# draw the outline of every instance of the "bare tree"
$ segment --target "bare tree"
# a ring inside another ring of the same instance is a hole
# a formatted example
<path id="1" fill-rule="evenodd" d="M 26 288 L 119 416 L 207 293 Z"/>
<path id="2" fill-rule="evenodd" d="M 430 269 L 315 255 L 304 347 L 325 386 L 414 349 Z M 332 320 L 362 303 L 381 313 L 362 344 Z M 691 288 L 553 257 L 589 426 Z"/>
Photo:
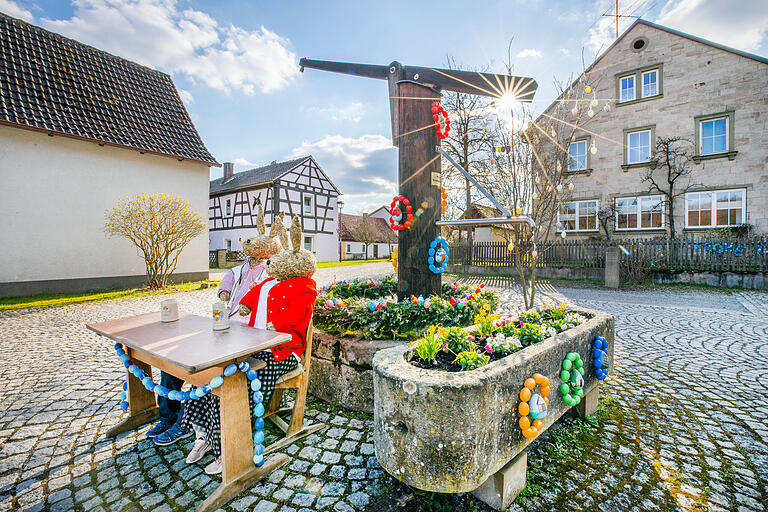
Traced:
<path id="1" fill-rule="evenodd" d="M 664 198 L 665 213 L 668 220 L 670 238 L 674 238 L 676 234 L 675 219 L 675 199 L 682 196 L 696 186 L 691 181 L 691 167 L 693 143 L 688 139 L 678 136 L 658 138 L 655 147 L 655 164 L 648 168 L 642 180 L 647 183 L 649 192 L 660 193 Z"/>
<path id="2" fill-rule="evenodd" d="M 597 217 L 600 229 L 601 229 L 605 236 L 606 240 L 611 241 L 616 220 L 616 209 L 614 201 L 610 201 L 601 206 L 597 213 Z"/>
<path id="3" fill-rule="evenodd" d="M 489 147 L 487 143 L 487 135 L 486 128 L 489 124 L 488 114 L 491 101 L 484 96 L 460 93 L 451 91 L 443 91 L 441 103 L 451 119 L 451 130 L 447 138 L 442 141 L 442 145 L 445 151 L 451 155 L 459 165 L 470 172 L 478 167 L 483 161 L 487 160 Z M 463 211 L 468 210 L 472 201 L 471 184 L 445 161 L 443 171 L 446 185 L 452 183 L 462 183 L 464 191 Z M 447 60 L 447 68 L 452 69 L 457 69 L 453 57 L 449 56 Z M 472 228 L 468 227 L 466 231 L 466 238 L 468 242 Z"/>
<path id="4" fill-rule="evenodd" d="M 121 200 L 115 208 L 107 211 L 104 231 L 110 237 L 116 236 L 126 238 L 136 246 L 138 254 L 144 259 L 148 286 L 154 289 L 166 287 L 168 279 L 176 269 L 178 258 L 182 250 L 193 239 L 207 230 L 207 224 L 203 215 L 195 211 L 187 200 L 181 197 L 169 194 L 141 194 Z"/>

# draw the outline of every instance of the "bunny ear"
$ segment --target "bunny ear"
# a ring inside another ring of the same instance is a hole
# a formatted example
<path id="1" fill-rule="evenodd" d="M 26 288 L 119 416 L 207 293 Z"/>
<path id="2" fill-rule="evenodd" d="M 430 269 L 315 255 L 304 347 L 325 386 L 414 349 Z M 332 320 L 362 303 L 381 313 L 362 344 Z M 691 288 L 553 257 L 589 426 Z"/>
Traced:
<path id="1" fill-rule="evenodd" d="M 289 240 L 288 234 L 284 225 L 284 219 L 285 213 L 281 211 L 274 219 L 271 227 L 270 236 L 279 238 L 283 248 L 287 250 L 288 246 Z"/>
<path id="2" fill-rule="evenodd" d="M 298 215 L 294 215 L 290 229 L 290 234 L 292 247 L 294 252 L 298 252 L 301 248 L 302 229 L 301 227 L 300 220 Z"/>
<path id="3" fill-rule="evenodd" d="M 258 212 L 257 214 L 256 225 L 258 233 L 262 236 L 266 234 L 265 218 L 262 205 L 259 197 L 257 196 L 254 203 L 257 208 Z"/>

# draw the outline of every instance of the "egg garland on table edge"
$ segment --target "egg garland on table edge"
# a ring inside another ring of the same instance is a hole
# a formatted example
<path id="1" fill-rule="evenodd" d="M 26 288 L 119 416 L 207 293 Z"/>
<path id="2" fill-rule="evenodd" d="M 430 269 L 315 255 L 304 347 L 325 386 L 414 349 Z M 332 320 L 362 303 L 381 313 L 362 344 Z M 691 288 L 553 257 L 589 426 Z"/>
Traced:
<path id="1" fill-rule="evenodd" d="M 518 411 L 520 415 L 519 426 L 524 437 L 528 439 L 536 437 L 543 429 L 543 420 L 547 415 L 549 403 L 548 396 L 550 394 L 549 379 L 541 374 L 536 373 L 524 382 L 524 386 L 519 393 L 520 402 L 518 406 Z M 538 384 L 539 388 L 539 393 L 533 392 Z"/>
<path id="2" fill-rule="evenodd" d="M 429 268 L 433 273 L 438 274 L 442 273 L 446 270 L 448 261 L 449 251 L 448 245 L 446 239 L 438 235 L 430 244 L 428 251 L 429 256 L 428 256 L 427 260 Z M 439 266 L 436 266 L 436 261 L 441 257 Z M 441 247 L 438 248 L 438 243 Z"/>
<path id="3" fill-rule="evenodd" d="M 201 398 L 222 385 L 225 378 L 235 374 L 238 370 L 244 373 L 250 382 L 250 388 L 253 392 L 253 398 L 255 405 L 253 413 L 256 418 L 254 422 L 254 454 L 252 461 L 258 468 L 264 464 L 264 421 L 263 416 L 265 412 L 261 390 L 262 384 L 258 378 L 256 370 L 252 369 L 246 360 L 237 364 L 233 363 L 224 368 L 222 376 L 214 376 L 209 383 L 188 391 L 181 391 L 169 390 L 165 387 L 154 383 L 151 376 L 146 375 L 142 369 L 138 367 L 129 359 L 121 343 L 115 343 L 114 347 L 116 352 L 127 370 L 141 382 L 147 390 L 168 399 L 182 402 Z M 123 391 L 120 395 L 121 399 L 120 406 L 123 411 L 127 410 L 129 405 L 127 401 L 127 381 L 123 385 Z"/>
<path id="4" fill-rule="evenodd" d="M 593 363 L 595 374 L 598 380 L 603 380 L 607 377 L 609 370 L 609 357 L 607 352 L 608 346 L 608 341 L 602 336 L 595 337 L 593 353 L 594 359 Z"/>
<path id="5" fill-rule="evenodd" d="M 560 385 L 560 390 L 563 396 L 563 400 L 568 406 L 572 407 L 580 403 L 583 393 L 584 380 L 583 379 L 584 372 L 583 363 L 579 354 L 575 352 L 569 352 L 566 356 L 562 363 L 562 369 L 560 373 L 560 378 L 562 382 Z"/>
<path id="6" fill-rule="evenodd" d="M 393 230 L 398 231 L 410 228 L 413 218 L 412 207 L 409 200 L 403 195 L 395 196 L 391 203 L 390 214 L 390 225 Z M 396 224 L 396 220 L 398 223 L 402 218 L 402 214 L 397 207 L 399 200 L 406 206 L 406 222 L 403 224 Z M 395 211 L 399 211 L 396 215 Z"/>

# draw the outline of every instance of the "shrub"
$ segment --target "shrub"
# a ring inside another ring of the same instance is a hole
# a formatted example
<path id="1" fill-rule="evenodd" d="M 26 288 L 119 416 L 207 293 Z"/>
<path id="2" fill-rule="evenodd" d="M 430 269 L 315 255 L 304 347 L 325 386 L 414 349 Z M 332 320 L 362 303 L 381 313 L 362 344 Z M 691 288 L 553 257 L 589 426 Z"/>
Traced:
<path id="1" fill-rule="evenodd" d="M 425 361 L 434 363 L 438 352 L 442 350 L 444 343 L 444 330 L 442 327 L 438 328 L 432 324 L 425 335 L 411 344 L 420 358 Z"/>
<path id="2" fill-rule="evenodd" d="M 533 323 L 523 323 L 517 333 L 519 339 L 523 348 L 542 341 L 545 337 L 545 332 L 542 325 Z"/>

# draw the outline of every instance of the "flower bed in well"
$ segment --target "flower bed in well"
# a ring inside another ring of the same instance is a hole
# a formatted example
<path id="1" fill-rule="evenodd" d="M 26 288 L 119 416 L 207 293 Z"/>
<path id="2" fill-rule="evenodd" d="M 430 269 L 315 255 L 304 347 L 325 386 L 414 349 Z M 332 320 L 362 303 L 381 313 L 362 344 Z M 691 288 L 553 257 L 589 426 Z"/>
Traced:
<path id="1" fill-rule="evenodd" d="M 539 343 L 545 339 L 580 325 L 590 318 L 587 314 L 567 310 L 565 303 L 555 307 L 543 307 L 540 312 L 534 311 L 524 312 L 516 318 L 509 316 L 503 318 L 491 312 L 491 307 L 485 304 L 474 318 L 474 329 L 472 333 L 460 327 L 448 327 L 432 325 L 423 336 L 411 342 L 412 356 L 409 361 L 412 365 L 426 369 L 436 369 L 453 372 L 474 370 L 493 361 L 501 359 L 528 346 Z"/>

